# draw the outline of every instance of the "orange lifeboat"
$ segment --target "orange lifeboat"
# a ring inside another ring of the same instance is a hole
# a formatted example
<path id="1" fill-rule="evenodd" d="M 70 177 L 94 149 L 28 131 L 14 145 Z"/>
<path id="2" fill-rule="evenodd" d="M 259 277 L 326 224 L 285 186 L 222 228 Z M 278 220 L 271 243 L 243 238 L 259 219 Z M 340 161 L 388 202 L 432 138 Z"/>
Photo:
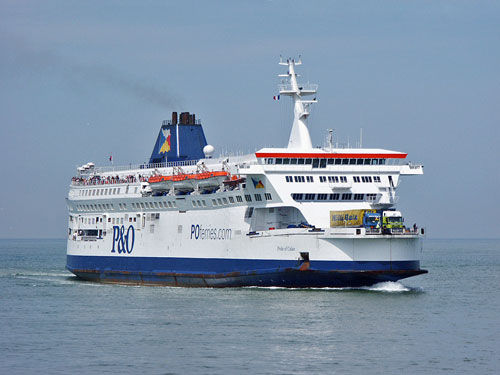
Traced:
<path id="1" fill-rule="evenodd" d="M 179 190 L 193 190 L 196 188 L 214 188 L 218 186 L 223 182 L 228 179 L 229 173 L 225 171 L 203 171 L 205 172 L 186 174 L 177 174 L 169 176 L 164 176 L 162 175 L 150 177 L 148 181 L 153 190 L 169 190 L 173 187 Z"/>

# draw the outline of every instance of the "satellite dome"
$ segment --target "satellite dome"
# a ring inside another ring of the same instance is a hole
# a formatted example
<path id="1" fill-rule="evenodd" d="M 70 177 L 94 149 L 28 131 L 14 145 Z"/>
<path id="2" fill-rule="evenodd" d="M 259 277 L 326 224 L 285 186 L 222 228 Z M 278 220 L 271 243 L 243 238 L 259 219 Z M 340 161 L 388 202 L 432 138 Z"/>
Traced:
<path id="1" fill-rule="evenodd" d="M 206 158 L 211 158 L 215 150 L 214 146 L 210 145 L 206 145 L 203 149 L 203 153 L 204 153 Z"/>

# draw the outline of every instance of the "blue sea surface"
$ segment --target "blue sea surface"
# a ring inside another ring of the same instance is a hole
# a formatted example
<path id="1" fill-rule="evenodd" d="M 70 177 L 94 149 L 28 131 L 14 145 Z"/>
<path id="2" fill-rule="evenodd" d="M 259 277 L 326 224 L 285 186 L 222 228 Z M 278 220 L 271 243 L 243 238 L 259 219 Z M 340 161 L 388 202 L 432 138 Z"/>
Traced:
<path id="1" fill-rule="evenodd" d="M 498 374 L 500 370 L 500 240 L 425 240 L 421 266 L 430 273 L 396 283 L 382 283 L 369 288 L 351 289 L 321 289 L 295 290 L 272 288 L 200 289 L 109 285 L 80 281 L 65 270 L 65 240 L 0 240 L 0 374 L 130 373 L 167 374 L 399 374 Z"/>

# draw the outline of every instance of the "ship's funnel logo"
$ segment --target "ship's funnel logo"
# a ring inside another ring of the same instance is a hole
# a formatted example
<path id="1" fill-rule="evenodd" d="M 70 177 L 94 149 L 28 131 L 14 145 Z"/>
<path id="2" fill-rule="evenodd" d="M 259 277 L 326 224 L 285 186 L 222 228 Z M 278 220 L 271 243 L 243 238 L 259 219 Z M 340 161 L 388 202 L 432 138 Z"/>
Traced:
<path id="1" fill-rule="evenodd" d="M 161 147 L 159 152 L 160 154 L 163 153 L 169 152 L 171 149 L 171 138 L 170 129 L 165 129 L 161 131 L 161 142 L 160 140 Z"/>
<path id="2" fill-rule="evenodd" d="M 264 185 L 261 180 L 259 180 L 252 178 L 252 183 L 253 181 L 254 186 L 256 189 L 260 188 L 264 188 Z"/>

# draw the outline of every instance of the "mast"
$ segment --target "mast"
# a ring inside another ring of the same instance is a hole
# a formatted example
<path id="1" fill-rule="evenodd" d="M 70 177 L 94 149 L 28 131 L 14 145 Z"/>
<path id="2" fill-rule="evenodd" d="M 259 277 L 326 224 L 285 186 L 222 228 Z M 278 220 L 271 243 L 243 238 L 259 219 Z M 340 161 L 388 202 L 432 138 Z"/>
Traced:
<path id="1" fill-rule="evenodd" d="M 279 77 L 285 77 L 288 82 L 278 85 L 280 95 L 291 96 L 294 104 L 294 118 L 289 140 L 288 148 L 294 149 L 309 150 L 313 148 L 309 131 L 307 125 L 307 119 L 310 113 L 309 109 L 310 105 L 317 102 L 315 97 L 311 100 L 304 100 L 302 96 L 315 95 L 317 92 L 318 85 L 312 84 L 298 84 L 297 79 L 300 76 L 295 73 L 295 67 L 302 64 L 299 55 L 299 62 L 291 58 L 287 59 L 285 63 L 281 57 L 278 64 L 288 66 L 288 72 L 285 74 L 280 74 Z"/>

